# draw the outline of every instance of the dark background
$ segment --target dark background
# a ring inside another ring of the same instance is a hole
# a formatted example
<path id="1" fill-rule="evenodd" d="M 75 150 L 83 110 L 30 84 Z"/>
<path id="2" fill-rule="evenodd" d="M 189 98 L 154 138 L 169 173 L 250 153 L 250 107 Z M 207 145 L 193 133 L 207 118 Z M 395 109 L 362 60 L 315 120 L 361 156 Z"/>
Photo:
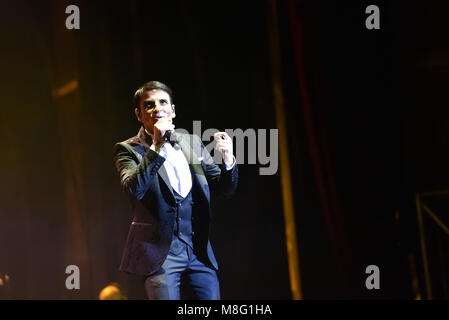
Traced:
<path id="1" fill-rule="evenodd" d="M 192 120 L 202 120 L 202 128 L 276 129 L 273 90 L 273 63 L 269 31 L 274 29 L 272 15 L 278 17 L 282 82 L 288 134 L 289 147 L 301 271 L 302 294 L 305 299 L 409 299 L 426 296 L 419 246 L 414 195 L 419 192 L 447 189 L 449 177 L 449 119 L 447 89 L 449 58 L 447 37 L 449 4 L 442 1 L 401 2 L 371 1 L 277 1 L 275 13 L 267 1 L 210 2 L 172 1 L 36 1 L 4 1 L 0 4 L 1 84 L 0 132 L 2 137 L 0 203 L 0 274 L 9 274 L 10 282 L 0 288 L 1 296 L 12 299 L 96 299 L 100 290 L 110 282 L 120 282 L 130 299 L 146 299 L 141 280 L 117 272 L 131 217 L 128 199 L 121 192 L 112 157 L 112 145 L 136 134 L 139 128 L 131 107 L 132 94 L 143 82 L 159 79 L 174 90 L 177 109 L 176 127 L 192 129 Z M 219 264 L 223 299 L 290 299 L 280 175 L 259 176 L 259 165 L 239 165 L 239 189 L 232 201 L 215 200 L 212 241 Z M 77 264 L 81 271 L 81 290 L 70 291 L 65 288 L 65 266 Z M 67 30 L 64 26 L 66 5 L 77 4 L 81 12 L 81 30 Z M 365 267 L 374 264 L 381 268 L 381 290 L 365 289 Z M 380 7 L 381 30 L 365 29 L 365 8 L 372 3 Z M 56 94 L 58 87 L 77 79 L 78 89 L 62 98 Z M 445 264 L 439 270 L 440 287 L 447 287 Z M 441 200 L 438 207 L 443 216 L 448 207 Z"/>

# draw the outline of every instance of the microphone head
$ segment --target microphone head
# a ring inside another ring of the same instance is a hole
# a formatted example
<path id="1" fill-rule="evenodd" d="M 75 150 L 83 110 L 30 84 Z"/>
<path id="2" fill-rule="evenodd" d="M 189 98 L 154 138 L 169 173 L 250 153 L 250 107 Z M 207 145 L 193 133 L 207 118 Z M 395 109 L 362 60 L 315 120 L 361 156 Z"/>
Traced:
<path id="1" fill-rule="evenodd" d="M 176 132 L 172 131 L 168 131 L 166 134 L 167 139 L 171 145 L 177 149 L 178 147 L 179 149 L 178 142 L 178 138 Z"/>

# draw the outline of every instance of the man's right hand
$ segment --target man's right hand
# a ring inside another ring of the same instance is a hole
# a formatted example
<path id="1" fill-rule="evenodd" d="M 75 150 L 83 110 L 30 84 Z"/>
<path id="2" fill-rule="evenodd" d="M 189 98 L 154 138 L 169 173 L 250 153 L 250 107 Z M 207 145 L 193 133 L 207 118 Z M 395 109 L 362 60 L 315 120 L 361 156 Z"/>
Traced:
<path id="1" fill-rule="evenodd" d="M 153 144 L 155 147 L 159 147 L 163 145 L 165 142 L 165 135 L 167 131 L 174 131 L 175 126 L 173 124 L 171 119 L 162 118 L 157 121 L 154 126 L 153 134 Z"/>

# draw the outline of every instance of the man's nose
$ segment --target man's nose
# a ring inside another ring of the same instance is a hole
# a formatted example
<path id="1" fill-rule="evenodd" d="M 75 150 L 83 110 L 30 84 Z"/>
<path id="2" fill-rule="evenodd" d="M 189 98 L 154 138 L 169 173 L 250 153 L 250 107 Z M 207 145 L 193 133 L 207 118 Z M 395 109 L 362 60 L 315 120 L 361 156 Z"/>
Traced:
<path id="1" fill-rule="evenodd" d="M 156 102 L 154 107 L 154 111 L 158 111 L 163 109 L 160 103 L 158 102 Z"/>

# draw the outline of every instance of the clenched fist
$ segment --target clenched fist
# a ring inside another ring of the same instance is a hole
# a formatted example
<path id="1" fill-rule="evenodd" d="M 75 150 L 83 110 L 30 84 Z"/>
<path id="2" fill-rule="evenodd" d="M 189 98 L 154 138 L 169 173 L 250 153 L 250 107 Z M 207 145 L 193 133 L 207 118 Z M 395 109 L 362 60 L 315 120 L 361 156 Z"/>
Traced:
<path id="1" fill-rule="evenodd" d="M 226 132 L 218 132 L 214 134 L 214 139 L 217 141 L 215 149 L 221 152 L 224 162 L 228 167 L 232 166 L 234 161 L 232 140 Z"/>
<path id="2" fill-rule="evenodd" d="M 175 126 L 173 124 L 171 119 L 164 118 L 160 118 L 154 125 L 154 127 L 153 134 L 154 132 L 153 141 L 153 145 L 159 147 L 164 144 L 165 140 L 165 135 L 167 131 L 174 131 Z"/>

